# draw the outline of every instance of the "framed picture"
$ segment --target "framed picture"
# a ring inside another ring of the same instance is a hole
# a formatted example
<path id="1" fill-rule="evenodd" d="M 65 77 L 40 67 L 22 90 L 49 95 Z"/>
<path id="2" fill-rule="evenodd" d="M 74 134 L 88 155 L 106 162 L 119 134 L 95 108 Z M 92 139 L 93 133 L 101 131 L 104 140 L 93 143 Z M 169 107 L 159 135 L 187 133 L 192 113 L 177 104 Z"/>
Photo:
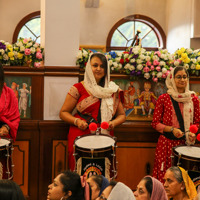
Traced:
<path id="1" fill-rule="evenodd" d="M 93 52 L 98 52 L 105 53 L 106 51 L 106 46 L 102 45 L 80 45 L 80 48 L 88 49 L 92 51 Z"/>
<path id="2" fill-rule="evenodd" d="M 123 104 L 126 115 L 126 120 L 133 121 L 151 121 L 152 119 L 153 113 L 156 103 L 158 97 L 162 94 L 166 93 L 167 89 L 165 85 L 165 82 L 159 82 L 157 83 L 149 81 L 145 79 L 136 80 L 120 79 L 114 79 L 116 80 L 112 80 L 124 91 L 124 102 Z"/>
<path id="3" fill-rule="evenodd" d="M 20 116 L 20 118 L 29 119 L 31 118 L 31 94 L 32 88 L 31 90 L 32 84 L 32 78 L 30 77 L 9 76 L 8 76 L 5 77 L 5 82 L 6 86 L 10 87 L 14 92 L 18 100 L 18 104 Z"/>

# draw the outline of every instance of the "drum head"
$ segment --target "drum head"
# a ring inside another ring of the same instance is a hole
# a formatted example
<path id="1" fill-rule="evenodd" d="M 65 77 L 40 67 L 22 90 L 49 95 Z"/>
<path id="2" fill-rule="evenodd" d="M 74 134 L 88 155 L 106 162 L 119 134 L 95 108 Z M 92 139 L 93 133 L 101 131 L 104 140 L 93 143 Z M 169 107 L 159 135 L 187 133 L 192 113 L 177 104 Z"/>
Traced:
<path id="1" fill-rule="evenodd" d="M 180 154 L 183 155 L 190 157 L 196 158 L 200 158 L 200 147 L 192 146 L 179 146 L 175 148 L 175 151 Z"/>
<path id="2" fill-rule="evenodd" d="M 115 141 L 112 137 L 104 135 L 90 135 L 82 137 L 81 137 L 76 140 L 75 143 L 76 146 L 87 149 L 97 149 L 113 146 L 115 145 Z"/>
<path id="3" fill-rule="evenodd" d="M 7 139 L 5 139 L 1 138 L 0 141 L 0 147 L 2 147 L 10 144 L 10 141 Z"/>

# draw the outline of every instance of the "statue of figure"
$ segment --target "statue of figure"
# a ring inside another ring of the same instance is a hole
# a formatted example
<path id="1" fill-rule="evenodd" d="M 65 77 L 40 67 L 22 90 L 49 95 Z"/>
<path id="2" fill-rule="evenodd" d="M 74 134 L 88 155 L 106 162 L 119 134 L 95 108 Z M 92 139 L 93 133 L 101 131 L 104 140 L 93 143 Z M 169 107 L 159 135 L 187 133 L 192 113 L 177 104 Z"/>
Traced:
<path id="1" fill-rule="evenodd" d="M 155 108 L 155 106 L 157 98 L 154 94 L 154 93 L 150 91 L 151 87 L 151 83 L 147 81 L 147 82 L 144 83 L 144 90 L 139 97 L 140 103 L 140 105 L 142 109 L 142 115 L 146 115 L 146 111 L 148 113 L 148 117 L 150 117 L 153 109 Z"/>

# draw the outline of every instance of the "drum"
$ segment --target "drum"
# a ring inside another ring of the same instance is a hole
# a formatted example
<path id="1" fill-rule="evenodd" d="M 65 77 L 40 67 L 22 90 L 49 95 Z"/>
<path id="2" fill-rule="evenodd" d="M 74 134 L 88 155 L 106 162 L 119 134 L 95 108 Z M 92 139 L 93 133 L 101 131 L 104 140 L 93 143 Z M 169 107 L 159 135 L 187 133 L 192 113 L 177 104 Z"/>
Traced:
<path id="1" fill-rule="evenodd" d="M 76 171 L 81 175 L 85 174 L 88 177 L 92 175 L 103 175 L 107 178 L 109 179 L 113 179 L 117 176 L 116 161 L 116 138 L 108 135 L 101 134 L 97 135 L 89 134 L 90 135 L 86 135 L 80 136 L 75 139 L 74 146 L 75 168 L 75 172 Z"/>
<path id="2" fill-rule="evenodd" d="M 173 147 L 172 150 L 172 166 L 178 166 L 183 167 L 185 170 L 198 171 L 196 172 L 200 171 L 200 147 L 196 146 L 187 146 L 179 145 L 181 146 Z"/>
<path id="3" fill-rule="evenodd" d="M 12 179 L 13 177 L 13 172 L 12 157 L 12 153 L 13 149 L 12 140 L 7 138 L 1 138 L 0 141 L 0 179 Z"/>

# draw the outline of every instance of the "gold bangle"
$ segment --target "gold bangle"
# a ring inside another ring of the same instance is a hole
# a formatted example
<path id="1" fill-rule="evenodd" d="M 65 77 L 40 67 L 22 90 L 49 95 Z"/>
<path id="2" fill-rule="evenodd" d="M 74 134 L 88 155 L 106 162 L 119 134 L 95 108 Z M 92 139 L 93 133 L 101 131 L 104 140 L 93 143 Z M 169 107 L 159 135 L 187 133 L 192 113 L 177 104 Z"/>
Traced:
<path id="1" fill-rule="evenodd" d="M 80 118 L 76 118 L 74 121 L 74 125 L 77 126 L 77 120 Z"/>

